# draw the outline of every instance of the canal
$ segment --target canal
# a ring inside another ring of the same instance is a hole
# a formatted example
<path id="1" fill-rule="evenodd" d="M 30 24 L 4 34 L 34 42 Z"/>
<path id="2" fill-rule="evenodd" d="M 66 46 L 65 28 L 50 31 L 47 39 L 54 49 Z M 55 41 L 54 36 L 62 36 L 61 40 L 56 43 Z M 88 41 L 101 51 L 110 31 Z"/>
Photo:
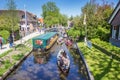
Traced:
<path id="1" fill-rule="evenodd" d="M 78 54 L 73 50 L 67 48 L 65 44 L 61 45 L 59 45 L 55 44 L 47 53 L 41 54 L 39 53 L 41 52 L 35 51 L 31 52 L 31 53 L 20 65 L 20 66 L 7 77 L 6 80 L 87 80 L 86 75 L 86 73 L 84 65 L 81 59 L 79 54 Z M 69 55 L 71 63 L 70 61 L 70 69 L 68 74 L 63 74 L 59 69 L 56 62 L 57 62 L 57 53 L 58 53 L 60 49 L 64 49 Z"/>

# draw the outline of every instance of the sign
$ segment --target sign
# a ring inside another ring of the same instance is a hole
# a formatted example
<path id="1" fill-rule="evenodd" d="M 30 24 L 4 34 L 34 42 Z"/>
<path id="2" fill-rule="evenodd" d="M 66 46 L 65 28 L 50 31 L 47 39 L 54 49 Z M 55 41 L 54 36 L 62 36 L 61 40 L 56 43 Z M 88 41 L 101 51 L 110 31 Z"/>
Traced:
<path id="1" fill-rule="evenodd" d="M 90 48 L 92 48 L 92 45 L 91 41 L 87 41 L 87 46 Z"/>
<path id="2" fill-rule="evenodd" d="M 37 40 L 34 42 L 38 45 L 42 45 L 43 42 L 41 40 Z"/>

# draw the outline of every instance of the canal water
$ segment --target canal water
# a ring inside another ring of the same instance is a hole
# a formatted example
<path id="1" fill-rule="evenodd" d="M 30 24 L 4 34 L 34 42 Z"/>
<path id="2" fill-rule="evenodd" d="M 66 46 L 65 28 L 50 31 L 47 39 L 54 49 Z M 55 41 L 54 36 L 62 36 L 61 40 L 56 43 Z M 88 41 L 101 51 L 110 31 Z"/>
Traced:
<path id="1" fill-rule="evenodd" d="M 78 60 L 78 55 L 75 57 L 74 53 L 69 52 L 69 50 L 66 46 L 65 44 L 61 45 L 59 45 L 55 44 L 48 53 L 41 54 L 37 51 L 32 52 L 19 67 L 6 78 L 6 80 L 86 80 L 86 79 L 83 73 L 84 73 L 84 69 L 83 71 L 82 67 L 84 65 L 80 64 L 80 57 Z M 57 65 L 57 53 L 58 53 L 61 48 L 62 50 L 62 48 L 66 51 L 70 58 L 70 69 L 68 73 L 69 74 L 63 74 L 59 69 Z"/>

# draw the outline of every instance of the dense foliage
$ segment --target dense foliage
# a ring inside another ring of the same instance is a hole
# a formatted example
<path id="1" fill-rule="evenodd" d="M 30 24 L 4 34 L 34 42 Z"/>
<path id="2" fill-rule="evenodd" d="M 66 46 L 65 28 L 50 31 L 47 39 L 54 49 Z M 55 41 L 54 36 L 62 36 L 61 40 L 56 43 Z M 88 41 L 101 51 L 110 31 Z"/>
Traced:
<path id="1" fill-rule="evenodd" d="M 5 44 L 10 34 L 7 30 L 2 30 L 1 32 L 0 30 L 0 35 L 2 35 L 4 39 L 4 42 Z"/>
<path id="2" fill-rule="evenodd" d="M 77 40 L 78 39 L 80 35 L 80 31 L 74 28 L 71 28 L 71 29 L 67 31 L 67 34 L 72 38 L 75 40 Z"/>
<path id="3" fill-rule="evenodd" d="M 42 16 L 44 20 L 44 23 L 48 26 L 46 27 L 50 27 L 61 24 L 61 25 L 66 26 L 67 24 L 67 16 L 60 13 L 59 10 L 59 9 L 54 2 L 48 2 L 42 6 L 42 13 L 43 11 Z"/>
<path id="4" fill-rule="evenodd" d="M 19 21 L 18 17 L 14 17 L 9 14 L 10 12 L 11 11 L 7 11 L 7 13 L 4 13 L 0 15 L 0 21 L 1 25 L 0 26 L 0 30 L 8 30 L 10 32 L 15 31 L 19 29 L 18 21 Z M 14 11 L 14 13 L 17 13 L 17 11 Z"/>
<path id="5" fill-rule="evenodd" d="M 81 16 L 79 16 L 73 17 L 73 20 L 72 20 L 74 24 L 74 28 L 75 26 L 76 30 L 79 30 L 81 34 L 80 35 L 80 36 L 84 35 L 85 37 L 85 30 L 87 31 L 87 35 L 88 39 L 96 38 L 100 38 L 102 40 L 108 41 L 109 39 L 110 30 L 110 26 L 107 21 L 108 21 L 109 18 L 113 10 L 113 8 L 111 4 L 106 2 L 103 0 L 103 4 L 101 4 L 101 5 L 95 2 L 94 1 L 94 0 L 92 1 L 94 2 L 89 2 L 82 8 L 82 12 Z M 85 19 L 84 15 L 86 15 L 86 25 L 83 25 L 84 17 Z"/>
<path id="6" fill-rule="evenodd" d="M 12 32 L 13 32 L 19 29 L 19 27 L 18 22 L 19 24 L 18 14 L 16 10 L 16 5 L 14 0 L 7 0 L 7 7 L 8 11 L 7 16 L 9 20 L 10 21 L 6 22 L 8 24 L 6 25 L 10 27 Z"/>
<path id="7" fill-rule="evenodd" d="M 18 31 L 19 29 L 19 24 L 18 26 L 19 22 L 18 13 L 16 9 L 15 1 L 13 0 L 7 0 L 7 6 L 6 4 L 7 10 L 3 10 L 0 15 L 0 33 L 6 41 L 8 37 L 11 32 L 13 32 L 13 33 Z"/>

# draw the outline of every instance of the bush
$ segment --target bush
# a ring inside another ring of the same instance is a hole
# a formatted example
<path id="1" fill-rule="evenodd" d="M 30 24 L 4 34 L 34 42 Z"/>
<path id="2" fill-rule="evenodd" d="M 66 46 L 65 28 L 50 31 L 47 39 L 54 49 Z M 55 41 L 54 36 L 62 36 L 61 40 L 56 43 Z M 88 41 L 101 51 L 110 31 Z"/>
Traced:
<path id="1" fill-rule="evenodd" d="M 71 29 L 68 31 L 67 30 L 67 34 L 75 40 L 78 38 L 79 38 L 80 34 L 80 31 L 73 28 Z"/>
<path id="2" fill-rule="evenodd" d="M 4 39 L 6 41 L 4 42 L 5 44 L 10 34 L 9 31 L 5 30 L 1 30 L 3 31 L 0 31 L 0 36 L 1 34 Z"/>
<path id="3" fill-rule="evenodd" d="M 109 37 L 110 31 L 109 29 L 101 28 L 103 27 L 99 26 L 97 31 L 97 35 L 100 36 L 97 38 L 101 38 L 100 39 L 105 41 L 109 41 Z"/>
<path id="4" fill-rule="evenodd" d="M 14 36 L 15 36 L 15 40 L 19 40 L 20 38 L 20 36 L 19 31 L 15 31 Z"/>

